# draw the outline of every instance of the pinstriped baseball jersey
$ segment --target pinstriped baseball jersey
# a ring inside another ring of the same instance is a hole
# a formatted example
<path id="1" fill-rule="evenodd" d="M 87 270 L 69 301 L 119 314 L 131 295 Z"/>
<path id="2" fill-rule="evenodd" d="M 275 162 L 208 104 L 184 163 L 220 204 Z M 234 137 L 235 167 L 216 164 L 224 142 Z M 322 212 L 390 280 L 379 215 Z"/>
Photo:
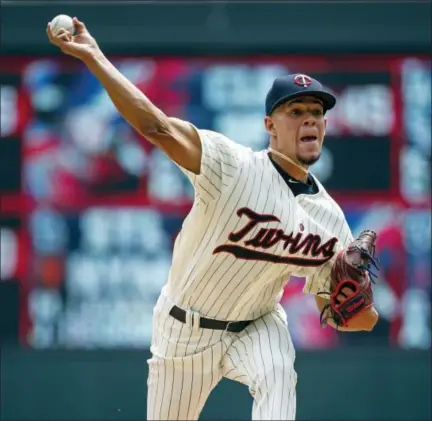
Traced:
<path id="1" fill-rule="evenodd" d="M 331 266 L 338 252 L 352 240 L 352 235 L 342 211 L 317 180 L 318 193 L 294 195 L 289 186 L 276 169 L 265 150 L 257 152 L 236 143 L 221 134 L 206 130 L 198 130 L 202 145 L 202 158 L 200 175 L 182 169 L 195 187 L 195 202 L 174 244 L 173 259 L 168 281 L 164 288 L 164 293 L 179 306 L 199 312 L 203 316 L 223 320 L 243 320 L 256 319 L 275 308 L 291 275 L 306 276 L 304 291 L 313 294 L 326 290 Z"/>

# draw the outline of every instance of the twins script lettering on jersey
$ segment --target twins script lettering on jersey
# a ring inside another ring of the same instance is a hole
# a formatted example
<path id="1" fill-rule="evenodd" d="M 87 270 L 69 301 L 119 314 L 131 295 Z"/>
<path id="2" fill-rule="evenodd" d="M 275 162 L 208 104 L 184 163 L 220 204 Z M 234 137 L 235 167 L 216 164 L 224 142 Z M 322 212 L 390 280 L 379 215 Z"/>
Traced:
<path id="1" fill-rule="evenodd" d="M 224 252 L 229 253 L 240 259 L 267 261 L 275 263 L 290 264 L 302 266 L 312 266 L 317 267 L 327 262 L 336 254 L 334 249 L 338 239 L 334 237 L 322 244 L 322 239 L 320 235 L 310 233 L 306 235 L 302 232 L 286 234 L 283 229 L 265 228 L 260 228 L 256 234 L 251 237 L 247 238 L 249 233 L 261 224 L 266 224 L 270 222 L 280 222 L 279 218 L 270 214 L 260 214 L 246 207 L 237 210 L 238 217 L 246 216 L 248 220 L 246 224 L 236 232 L 232 232 L 228 238 L 233 244 L 224 244 L 219 246 L 214 249 L 213 254 Z M 287 250 L 288 255 L 278 255 L 263 251 L 272 247 L 281 242 L 283 243 L 283 250 Z M 306 257 L 294 256 L 300 253 Z M 243 245 L 239 244 L 243 241 Z"/>

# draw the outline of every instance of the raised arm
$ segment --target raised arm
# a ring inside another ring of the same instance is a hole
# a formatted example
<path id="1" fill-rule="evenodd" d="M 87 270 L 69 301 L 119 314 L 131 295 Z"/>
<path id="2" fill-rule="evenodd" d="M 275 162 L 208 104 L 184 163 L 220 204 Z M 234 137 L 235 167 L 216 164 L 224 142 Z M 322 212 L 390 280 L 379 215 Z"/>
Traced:
<path id="1" fill-rule="evenodd" d="M 202 148 L 199 135 L 194 127 L 190 124 L 181 120 L 170 118 L 158 108 L 107 59 L 98 46 L 96 41 L 87 30 L 84 23 L 74 17 L 75 37 L 64 30 L 52 33 L 49 23 L 47 29 L 47 35 L 51 43 L 57 46 L 65 53 L 83 61 L 91 72 L 97 77 L 107 92 L 119 112 L 131 126 L 153 144 L 165 152 L 168 157 L 187 170 L 196 174 L 200 174 Z"/>

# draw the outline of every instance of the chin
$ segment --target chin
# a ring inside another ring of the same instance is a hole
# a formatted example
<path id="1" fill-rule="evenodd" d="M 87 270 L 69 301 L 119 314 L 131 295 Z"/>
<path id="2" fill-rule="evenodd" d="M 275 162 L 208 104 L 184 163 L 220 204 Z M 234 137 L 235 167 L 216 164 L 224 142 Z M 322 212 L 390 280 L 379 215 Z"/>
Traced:
<path id="1" fill-rule="evenodd" d="M 314 164 L 319 160 L 321 153 L 320 153 L 309 156 L 299 156 L 297 157 L 299 162 L 303 164 L 308 166 L 312 166 Z"/>

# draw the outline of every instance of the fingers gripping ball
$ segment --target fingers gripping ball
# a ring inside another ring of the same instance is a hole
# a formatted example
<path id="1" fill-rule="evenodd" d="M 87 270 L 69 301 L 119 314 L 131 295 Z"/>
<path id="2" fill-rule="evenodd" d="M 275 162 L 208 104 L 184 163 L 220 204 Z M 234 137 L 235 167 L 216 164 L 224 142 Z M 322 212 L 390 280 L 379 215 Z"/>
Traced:
<path id="1" fill-rule="evenodd" d="M 73 35 L 75 30 L 75 28 L 73 20 L 70 16 L 62 14 L 57 16 L 52 20 L 50 25 L 53 35 L 57 34 L 61 29 L 63 29 L 71 35 Z"/>
<path id="2" fill-rule="evenodd" d="M 321 314 L 321 324 L 325 325 L 329 319 L 332 319 L 337 326 L 347 326 L 350 319 L 364 311 L 373 305 L 373 299 L 372 286 L 373 278 L 377 276 L 370 270 L 373 265 L 378 270 L 378 266 L 375 257 L 375 251 L 376 233 L 367 229 L 361 233 L 358 238 L 354 241 L 338 255 L 331 271 L 330 294 L 330 302 L 324 308 Z"/>

